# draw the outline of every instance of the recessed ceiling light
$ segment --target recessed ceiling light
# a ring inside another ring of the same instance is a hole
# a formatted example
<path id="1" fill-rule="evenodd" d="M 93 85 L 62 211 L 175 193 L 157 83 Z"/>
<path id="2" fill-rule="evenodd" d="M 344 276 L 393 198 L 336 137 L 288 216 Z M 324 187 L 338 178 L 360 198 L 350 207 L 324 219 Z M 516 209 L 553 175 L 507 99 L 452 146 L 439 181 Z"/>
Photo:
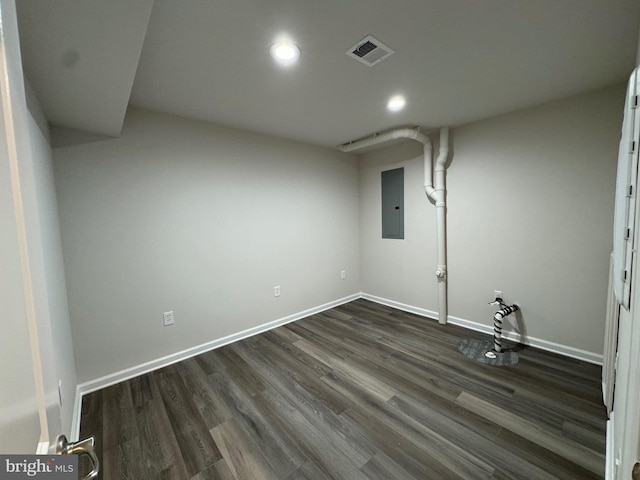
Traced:
<path id="1" fill-rule="evenodd" d="M 300 50 L 298 46 L 293 43 L 289 41 L 280 41 L 273 44 L 270 49 L 270 53 L 273 58 L 279 63 L 283 65 L 290 65 L 296 62 L 300 56 Z"/>
<path id="2" fill-rule="evenodd" d="M 390 98 L 387 103 L 387 108 L 389 111 L 396 112 L 401 110 L 405 107 L 406 103 L 406 99 L 401 95 L 397 95 Z"/>

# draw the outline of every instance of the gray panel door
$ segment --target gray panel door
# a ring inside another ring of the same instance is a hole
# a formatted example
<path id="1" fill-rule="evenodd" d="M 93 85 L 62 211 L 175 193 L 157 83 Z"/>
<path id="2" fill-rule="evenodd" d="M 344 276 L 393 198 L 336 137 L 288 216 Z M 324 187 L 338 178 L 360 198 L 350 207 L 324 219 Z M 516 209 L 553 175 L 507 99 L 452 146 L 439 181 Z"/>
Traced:
<path id="1" fill-rule="evenodd" d="M 393 170 L 383 171 L 381 175 L 382 197 L 382 238 L 404 239 L 404 168 L 399 168 Z"/>

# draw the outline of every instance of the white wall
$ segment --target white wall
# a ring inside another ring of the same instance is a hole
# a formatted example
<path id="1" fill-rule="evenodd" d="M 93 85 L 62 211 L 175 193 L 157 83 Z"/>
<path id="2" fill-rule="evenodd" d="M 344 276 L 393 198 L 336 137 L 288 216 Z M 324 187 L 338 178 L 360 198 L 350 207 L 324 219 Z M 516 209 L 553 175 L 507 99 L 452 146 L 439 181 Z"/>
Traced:
<path id="1" fill-rule="evenodd" d="M 36 259 L 40 265 L 42 276 L 35 284 L 38 309 L 47 318 L 47 334 L 51 336 L 53 365 L 49 366 L 54 374 L 56 386 L 59 379 L 62 383 L 62 406 L 61 410 L 62 432 L 52 432 L 56 434 L 63 433 L 70 438 L 77 383 L 74 352 L 67 300 L 67 296 L 53 168 L 52 152 L 49 146 L 48 127 L 36 98 L 27 83 L 27 103 L 29 107 L 28 134 L 30 141 L 31 164 L 27 171 L 33 183 L 33 202 L 31 206 L 33 241 L 32 260 Z M 53 389 L 50 401 L 56 404 L 59 402 L 57 389 Z"/>
<path id="2" fill-rule="evenodd" d="M 358 249 L 358 173 L 355 157 L 330 150 L 140 110 L 130 110 L 120 138 L 54 149 L 63 245 L 79 380 L 86 381 L 116 372 L 359 292 Z M 169 327 L 162 326 L 162 312 L 174 310 L 176 325 Z M 282 296 L 274 299 L 273 286 L 281 285 Z M 340 281 L 340 270 L 347 270 L 347 278 Z"/>
<path id="3" fill-rule="evenodd" d="M 490 326 L 495 309 L 487 305 L 495 289 L 503 290 L 507 302 L 520 304 L 526 334 L 530 337 L 597 354 L 602 353 L 609 256 L 612 246 L 611 234 L 617 154 L 624 99 L 624 86 L 615 86 L 591 94 L 578 96 L 453 129 L 451 133 L 453 156 L 447 173 L 448 209 L 449 316 Z M 360 159 L 361 256 L 363 292 L 423 309 L 437 311 L 435 268 L 435 209 L 426 200 L 422 186 L 422 161 L 419 144 L 407 143 L 363 155 Z M 380 171 L 405 166 L 406 240 L 380 239 Z"/>
<path id="4" fill-rule="evenodd" d="M 427 200 L 423 186 L 422 146 L 416 142 L 408 141 L 398 145 L 370 152 L 360 157 L 360 255 L 362 292 L 409 305 L 437 310 L 436 261 L 435 209 Z M 404 180 L 405 196 L 404 201 L 405 217 L 404 221 L 405 239 L 381 239 L 381 171 L 404 167 Z"/>

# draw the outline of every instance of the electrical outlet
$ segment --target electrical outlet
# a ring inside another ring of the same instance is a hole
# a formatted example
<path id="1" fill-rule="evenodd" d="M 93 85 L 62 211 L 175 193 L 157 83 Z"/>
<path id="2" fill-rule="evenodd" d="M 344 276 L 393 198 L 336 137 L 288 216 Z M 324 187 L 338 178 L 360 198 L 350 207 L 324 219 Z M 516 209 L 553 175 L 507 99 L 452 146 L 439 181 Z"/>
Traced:
<path id="1" fill-rule="evenodd" d="M 279 297 L 281 294 L 280 286 L 274 286 L 274 297 Z"/>
<path id="2" fill-rule="evenodd" d="M 346 279 L 346 272 L 345 270 L 341 270 L 340 274 L 340 278 L 343 280 Z"/>
<path id="3" fill-rule="evenodd" d="M 169 326 L 175 324 L 174 313 L 173 311 L 170 311 L 168 312 L 163 313 L 164 325 L 165 326 Z"/>
<path id="4" fill-rule="evenodd" d="M 503 299 L 503 292 L 498 290 L 494 290 L 494 299 L 499 299 L 497 298 Z"/>

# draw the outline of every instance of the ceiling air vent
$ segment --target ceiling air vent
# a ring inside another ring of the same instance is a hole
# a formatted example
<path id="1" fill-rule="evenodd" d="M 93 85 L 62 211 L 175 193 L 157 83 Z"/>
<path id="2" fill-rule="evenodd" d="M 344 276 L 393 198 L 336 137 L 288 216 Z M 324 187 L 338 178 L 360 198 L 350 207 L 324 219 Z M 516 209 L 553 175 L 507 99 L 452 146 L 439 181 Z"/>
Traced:
<path id="1" fill-rule="evenodd" d="M 347 55 L 371 67 L 393 54 L 395 50 L 393 50 L 372 36 L 369 35 L 360 41 L 346 52 Z"/>

